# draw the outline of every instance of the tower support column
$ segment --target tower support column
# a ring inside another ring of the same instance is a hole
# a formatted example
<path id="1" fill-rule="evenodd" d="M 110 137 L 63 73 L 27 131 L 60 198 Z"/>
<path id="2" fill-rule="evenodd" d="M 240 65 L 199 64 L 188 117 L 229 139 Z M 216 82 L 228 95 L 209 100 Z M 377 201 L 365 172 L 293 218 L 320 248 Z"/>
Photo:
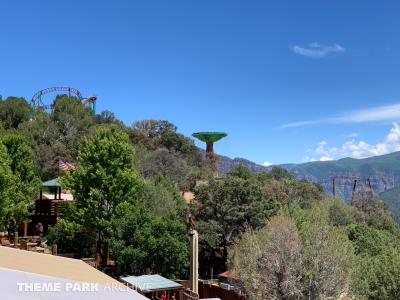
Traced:
<path id="1" fill-rule="evenodd" d="M 191 247 L 190 258 L 190 288 L 192 292 L 198 294 L 198 279 L 199 281 L 198 270 L 199 266 L 198 259 L 198 233 L 195 229 L 190 232 L 190 243 Z"/>

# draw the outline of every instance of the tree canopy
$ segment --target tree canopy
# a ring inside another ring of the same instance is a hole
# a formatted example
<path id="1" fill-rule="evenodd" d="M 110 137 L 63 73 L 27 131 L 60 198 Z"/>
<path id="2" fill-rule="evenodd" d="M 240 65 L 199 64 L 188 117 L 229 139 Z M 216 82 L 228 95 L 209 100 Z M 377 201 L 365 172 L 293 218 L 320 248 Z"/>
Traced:
<path id="1" fill-rule="evenodd" d="M 270 172 L 253 173 L 245 167 L 238 167 L 218 178 L 214 178 L 203 152 L 195 146 L 193 140 L 179 133 L 175 125 L 165 120 L 141 120 L 128 127 L 108 110 L 95 116 L 74 97 L 58 95 L 50 111 L 32 111 L 24 98 L 12 97 L 0 101 L 0 230 L 14 231 L 21 222 L 31 217 L 33 200 L 39 191 L 40 182 L 59 176 L 58 160 L 64 160 L 76 165 L 76 170 L 62 174 L 62 188 L 74 193 L 75 201 L 66 206 L 62 217 L 55 226 L 50 228 L 46 238 L 50 243 L 56 243 L 61 253 L 74 253 L 77 258 L 90 257 L 96 254 L 104 261 L 110 248 L 110 257 L 116 262 L 116 275 L 127 274 L 158 273 L 171 278 L 185 277 L 188 270 L 188 242 L 184 221 L 190 211 L 200 237 L 200 273 L 203 279 L 232 267 L 242 287 L 251 299 L 320 299 L 344 297 L 352 299 L 398 299 L 400 294 L 400 228 L 378 197 L 367 190 L 358 190 L 350 204 L 326 197 L 320 185 L 297 179 L 283 167 L 273 167 Z M 182 196 L 189 191 L 195 194 L 188 204 Z"/>
<path id="2" fill-rule="evenodd" d="M 62 179 L 63 186 L 73 192 L 76 201 L 74 206 L 68 217 L 68 219 L 82 226 L 97 236 L 97 250 L 100 251 L 107 247 L 107 241 L 110 234 L 109 230 L 110 224 L 114 211 L 119 204 L 124 202 L 129 203 L 134 203 L 139 201 L 138 196 L 142 189 L 143 185 L 143 181 L 137 173 L 134 167 L 134 151 L 128 140 L 128 136 L 115 126 L 109 127 L 99 127 L 92 137 L 85 138 L 80 148 L 78 159 L 78 166 L 74 172 L 66 174 Z"/>

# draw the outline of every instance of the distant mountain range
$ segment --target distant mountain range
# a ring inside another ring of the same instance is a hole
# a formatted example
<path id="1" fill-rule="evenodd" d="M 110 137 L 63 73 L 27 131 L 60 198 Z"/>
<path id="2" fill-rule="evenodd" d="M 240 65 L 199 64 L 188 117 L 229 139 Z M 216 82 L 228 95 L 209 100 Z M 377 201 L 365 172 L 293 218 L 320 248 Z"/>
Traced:
<path id="1" fill-rule="evenodd" d="M 358 159 L 346 158 L 334 161 L 321 161 L 298 164 L 286 164 L 280 165 L 286 169 L 297 178 L 320 183 L 324 188 L 327 193 L 332 193 L 332 178 L 340 176 L 359 177 L 366 177 L 370 178 L 373 190 L 379 194 L 395 215 L 398 221 L 400 221 L 400 152 L 395 152 L 385 155 L 372 157 L 364 159 Z M 220 174 L 225 174 L 233 167 L 239 165 L 246 166 L 253 172 L 258 173 L 262 171 L 269 171 L 273 166 L 266 167 L 242 158 L 231 159 L 227 157 L 221 156 L 218 169 Z M 345 201 L 349 200 L 351 193 L 351 184 L 337 185 L 337 192 Z"/>

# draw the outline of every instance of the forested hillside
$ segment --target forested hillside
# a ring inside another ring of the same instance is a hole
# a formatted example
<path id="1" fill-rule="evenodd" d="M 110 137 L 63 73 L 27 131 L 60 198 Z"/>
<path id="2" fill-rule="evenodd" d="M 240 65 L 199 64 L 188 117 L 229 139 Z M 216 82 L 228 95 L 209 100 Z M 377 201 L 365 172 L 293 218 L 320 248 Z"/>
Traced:
<path id="1" fill-rule="evenodd" d="M 280 166 L 285 168 L 294 176 L 298 179 L 303 179 L 318 183 L 323 187 L 326 193 L 332 193 L 332 178 L 345 176 L 350 177 L 361 177 L 370 178 L 373 190 L 380 195 L 382 200 L 385 202 L 396 217 L 396 220 L 400 221 L 400 152 L 395 152 L 385 155 L 372 157 L 364 159 L 358 159 L 346 158 L 334 161 L 320 161 L 301 164 L 284 164 Z M 244 159 L 237 158 L 231 159 L 227 157 L 221 157 L 219 165 L 219 170 L 223 175 L 233 168 L 238 165 L 247 167 L 253 172 L 257 173 L 270 171 L 272 167 L 266 167 Z M 343 201 L 350 201 L 352 188 L 353 183 L 349 181 L 345 184 L 338 185 L 337 193 Z"/>
<path id="2" fill-rule="evenodd" d="M 328 193 L 332 191 L 332 178 L 342 176 L 357 177 L 355 176 L 368 177 L 371 179 L 372 186 L 375 192 L 380 193 L 394 188 L 400 186 L 400 152 L 394 152 L 386 155 L 371 157 L 363 159 L 357 159 L 347 158 L 331 161 L 319 161 L 300 164 L 283 164 L 279 166 L 286 168 L 293 176 L 299 179 L 305 179 L 314 182 L 320 183 Z M 247 160 L 239 158 L 231 159 L 227 157 L 221 157 L 219 170 L 223 175 L 235 166 L 240 165 L 245 166 L 256 173 L 269 171 L 273 167 L 266 167 Z"/>
<path id="3" fill-rule="evenodd" d="M 66 206 L 62 216 L 45 237 L 49 244 L 57 244 L 60 253 L 71 253 L 76 257 L 98 257 L 102 267 L 106 267 L 108 256 L 115 262 L 114 275 L 156 273 L 172 278 L 187 278 L 189 257 L 186 221 L 188 214 L 192 215 L 200 240 L 200 276 L 205 279 L 231 268 L 251 300 L 268 299 L 272 294 L 275 299 L 336 299 L 340 297 L 350 299 L 398 299 L 400 295 L 400 228 L 377 195 L 361 189 L 349 204 L 327 197 L 321 185 L 294 177 L 285 168 L 273 167 L 268 172 L 245 167 L 250 162 L 243 160 L 224 175 L 216 178 L 208 161 L 190 138 L 180 134 L 171 122 L 163 120 L 141 120 L 129 125 L 124 124 L 108 111 L 95 115 L 75 98 L 60 94 L 55 100 L 51 111 L 32 111 L 25 99 L 12 97 L 0 101 L 0 231 L 14 232 L 24 220 L 29 220 L 32 214 L 33 200 L 39 191 L 41 181 L 60 176 L 62 188 L 73 193 L 75 201 Z M 59 169 L 59 160 L 73 164 L 76 169 L 66 172 Z M 195 198 L 188 204 L 182 196 L 185 191 L 193 191 Z"/>

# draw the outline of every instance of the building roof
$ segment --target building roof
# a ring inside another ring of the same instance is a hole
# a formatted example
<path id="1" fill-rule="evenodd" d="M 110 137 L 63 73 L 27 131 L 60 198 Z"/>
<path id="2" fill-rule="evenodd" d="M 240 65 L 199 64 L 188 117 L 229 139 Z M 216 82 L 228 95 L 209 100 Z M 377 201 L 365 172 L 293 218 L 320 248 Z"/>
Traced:
<path id="1" fill-rule="evenodd" d="M 77 259 L 66 258 L 49 254 L 44 254 L 7 247 L 0 246 L 0 268 L 4 268 L 21 271 L 62 278 L 71 280 L 103 284 L 120 284 L 118 281 L 94 268 L 82 261 Z"/>
<path id="2" fill-rule="evenodd" d="M 45 182 L 42 183 L 42 186 L 45 187 L 61 187 L 60 183 L 59 182 L 59 178 L 54 178 L 56 179 L 49 180 Z"/>
<path id="3" fill-rule="evenodd" d="M 238 279 L 236 275 L 234 270 L 228 270 L 226 271 L 217 275 L 220 277 L 224 277 L 224 278 L 237 280 Z"/>
<path id="4" fill-rule="evenodd" d="M 133 290 L 123 286 L 114 288 L 116 286 L 105 285 L 94 283 L 87 283 L 55 277 L 3 268 L 0 267 L 0 287 L 2 299 L 23 300 L 74 300 L 78 299 L 93 300 L 107 300 L 111 299 L 126 300 L 149 300 L 149 299 Z"/>
<path id="5" fill-rule="evenodd" d="M 143 292 L 159 290 L 178 289 L 183 287 L 182 285 L 156 274 L 154 275 L 131 276 L 121 278 L 122 281 L 127 283 L 131 285 L 135 288 Z"/>

